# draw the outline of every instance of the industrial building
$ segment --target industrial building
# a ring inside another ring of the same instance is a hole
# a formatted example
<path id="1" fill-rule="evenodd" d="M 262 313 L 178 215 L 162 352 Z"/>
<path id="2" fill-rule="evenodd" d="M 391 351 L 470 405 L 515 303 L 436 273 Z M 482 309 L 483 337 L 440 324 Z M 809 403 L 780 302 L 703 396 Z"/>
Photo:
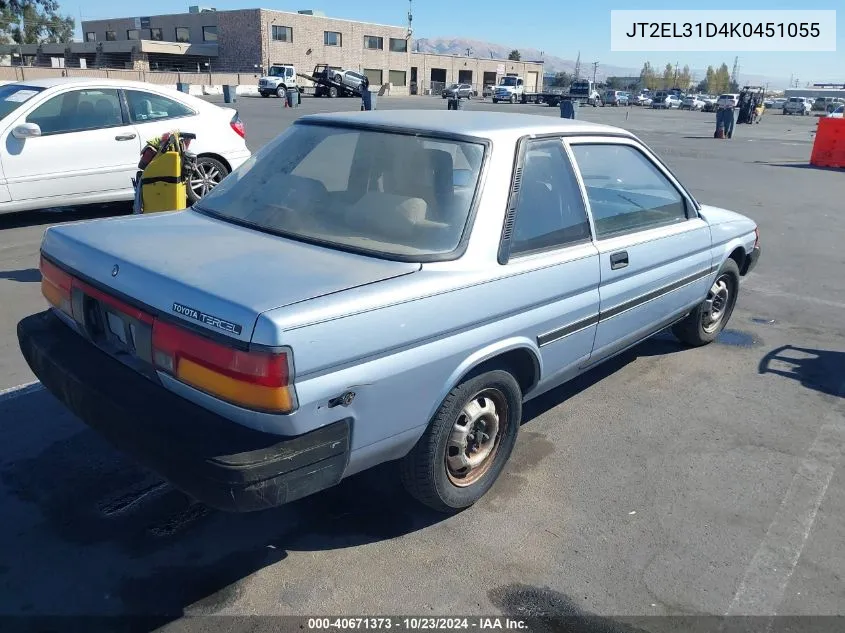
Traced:
<path id="1" fill-rule="evenodd" d="M 317 64 L 359 71 L 369 78 L 371 86 L 389 85 L 391 94 L 420 94 L 436 92 L 448 83 L 470 83 L 480 92 L 484 85 L 494 84 L 505 74 L 518 74 L 524 78 L 529 92 L 542 88 L 543 62 L 502 60 L 415 52 L 409 27 L 375 24 L 328 17 L 319 11 L 309 10 L 290 12 L 264 9 L 218 10 L 191 6 L 187 13 L 165 15 L 129 17 L 81 22 L 83 41 L 73 43 L 2 47 L 7 55 L 18 53 L 18 63 L 65 68 L 112 68 L 149 72 L 238 73 L 260 74 L 271 64 L 295 64 L 299 73 L 311 73 Z"/>

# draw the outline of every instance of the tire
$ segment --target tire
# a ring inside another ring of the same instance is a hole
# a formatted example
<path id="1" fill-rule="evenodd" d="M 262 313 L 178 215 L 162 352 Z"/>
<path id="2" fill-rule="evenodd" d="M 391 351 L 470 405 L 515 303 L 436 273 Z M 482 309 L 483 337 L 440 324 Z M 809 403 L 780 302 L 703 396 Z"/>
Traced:
<path id="1" fill-rule="evenodd" d="M 682 321 L 673 326 L 672 332 L 682 343 L 695 347 L 706 345 L 714 341 L 727 324 L 735 307 L 738 295 L 740 274 L 738 264 L 730 257 L 722 266 L 717 275 L 714 283 L 708 292 L 707 298 L 700 304 Z M 712 320 L 711 304 L 719 308 L 717 320 Z"/>
<path id="2" fill-rule="evenodd" d="M 513 96 L 512 94 L 510 100 L 511 104 L 516 104 L 517 102 L 517 96 L 514 94 Z"/>
<path id="3" fill-rule="evenodd" d="M 262 98 L 266 98 L 269 97 L 269 93 L 262 91 L 261 90 L 260 94 Z"/>
<path id="4" fill-rule="evenodd" d="M 189 204 L 194 204 L 200 200 L 224 178 L 229 174 L 229 169 L 217 159 L 206 156 L 202 156 L 197 158 L 196 172 L 189 181 L 187 189 L 187 196 Z"/>
<path id="5" fill-rule="evenodd" d="M 279 85 L 281 86 L 278 86 L 275 92 L 276 96 L 280 98 L 286 98 L 286 87 L 283 85 Z"/>
<path id="6" fill-rule="evenodd" d="M 493 97 L 492 102 L 493 104 L 497 104 L 498 103 L 498 99 L 494 98 Z"/>
<path id="7" fill-rule="evenodd" d="M 331 98 L 336 98 L 338 95 L 338 90 L 336 87 L 332 86 L 328 88 L 328 97 Z"/>
<path id="8" fill-rule="evenodd" d="M 400 462 L 400 474 L 403 485 L 410 495 L 425 505 L 439 512 L 452 513 L 472 506 L 490 489 L 500 474 L 509 458 L 516 441 L 522 414 L 522 393 L 518 383 L 510 372 L 502 370 L 494 370 L 469 377 L 451 391 L 444 400 L 425 432 L 411 451 Z M 473 456 L 459 450 L 461 445 L 466 446 L 478 429 L 473 425 L 470 429 L 468 422 L 474 418 L 488 429 L 492 420 L 489 413 L 491 405 L 498 421 L 496 434 L 480 450 L 487 450 L 487 456 L 474 467 L 463 471 L 456 467 Z"/>

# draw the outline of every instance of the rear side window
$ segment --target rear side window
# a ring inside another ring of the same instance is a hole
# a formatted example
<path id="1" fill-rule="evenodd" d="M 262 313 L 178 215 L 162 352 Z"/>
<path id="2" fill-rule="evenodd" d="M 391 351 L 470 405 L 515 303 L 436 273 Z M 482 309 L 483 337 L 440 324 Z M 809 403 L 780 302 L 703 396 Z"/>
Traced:
<path id="1" fill-rule="evenodd" d="M 590 228 L 585 206 L 573 167 L 560 140 L 529 141 L 523 160 L 521 178 L 510 240 L 510 256 L 518 255 L 562 247 L 590 239 Z"/>
<path id="2" fill-rule="evenodd" d="M 182 104 L 172 99 L 159 95 L 143 91 L 127 90 L 126 95 L 131 119 L 133 123 L 142 123 L 148 121 L 189 116 L 196 114 L 193 110 Z"/>
<path id="3" fill-rule="evenodd" d="M 621 144 L 573 144 L 572 149 L 586 187 L 597 238 L 602 238 L 674 224 L 687 220 L 685 200 L 678 190 L 647 156 L 632 146 Z"/>
<path id="4" fill-rule="evenodd" d="M 87 90 L 75 90 L 58 95 L 42 104 L 27 116 L 27 122 L 39 125 L 43 135 L 92 130 L 123 125 L 124 123 L 117 89 L 89 89 Z"/>

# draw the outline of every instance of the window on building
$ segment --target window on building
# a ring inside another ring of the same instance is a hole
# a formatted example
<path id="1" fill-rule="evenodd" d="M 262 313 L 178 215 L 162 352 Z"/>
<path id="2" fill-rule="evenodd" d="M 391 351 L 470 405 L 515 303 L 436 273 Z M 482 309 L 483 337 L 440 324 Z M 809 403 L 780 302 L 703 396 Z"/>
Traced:
<path id="1" fill-rule="evenodd" d="M 143 91 L 127 90 L 125 92 L 129 108 L 130 118 L 133 123 L 137 123 L 155 120 L 192 116 L 195 112 L 183 104 L 163 96 Z"/>
<path id="2" fill-rule="evenodd" d="M 342 46 L 342 35 L 340 32 L 324 31 L 324 45 L 329 46 L 335 46 L 339 47 Z"/>
<path id="3" fill-rule="evenodd" d="M 381 69 L 364 69 L 363 73 L 367 78 L 371 86 L 382 86 L 383 72 Z"/>
<path id="4" fill-rule="evenodd" d="M 88 42 L 92 42 L 96 41 L 96 33 L 94 32 L 86 32 L 85 39 Z"/>
<path id="5" fill-rule="evenodd" d="M 106 41 L 115 41 L 117 40 L 115 31 L 105 31 Z"/>
<path id="6" fill-rule="evenodd" d="M 622 144 L 573 144 L 573 153 L 585 185 L 598 238 L 655 228 L 684 221 L 687 217 L 684 199 L 678 190 L 647 156 L 633 146 Z M 610 180 L 607 174 L 614 174 Z"/>
<path id="7" fill-rule="evenodd" d="M 186 43 L 190 42 L 190 29 L 187 27 L 176 27 L 175 31 L 176 37 L 176 42 Z"/>
<path id="8" fill-rule="evenodd" d="M 407 52 L 408 48 L 407 49 L 408 44 L 407 40 L 403 38 L 390 38 L 389 44 L 391 52 L 396 52 L 403 53 Z"/>
<path id="9" fill-rule="evenodd" d="M 27 122 L 38 124 L 42 131 L 42 136 L 120 126 L 124 123 L 117 89 L 90 89 L 88 90 L 75 90 L 56 96 L 37 108 L 27 116 Z"/>
<path id="10" fill-rule="evenodd" d="M 562 247 L 590 239 L 590 227 L 585 207 L 575 172 L 560 139 L 530 141 L 525 153 L 510 246 L 510 255 L 518 255 Z"/>
<path id="11" fill-rule="evenodd" d="M 372 50 L 383 50 L 383 37 L 367 35 L 364 35 L 364 48 Z"/>
<path id="12" fill-rule="evenodd" d="M 131 30 L 127 30 L 127 39 L 130 40 L 138 40 L 140 39 L 140 35 L 139 30 L 135 29 L 129 29 Z"/>
<path id="13" fill-rule="evenodd" d="M 163 37 L 162 28 L 150 28 L 150 39 L 154 41 L 162 41 Z"/>
<path id="14" fill-rule="evenodd" d="M 271 30 L 271 36 L 273 41 L 286 42 L 293 42 L 293 32 L 292 27 L 275 25 L 272 25 Z"/>
<path id="15" fill-rule="evenodd" d="M 203 41 L 210 42 L 216 42 L 218 38 L 217 35 L 217 26 L 203 26 Z"/>
<path id="16" fill-rule="evenodd" d="M 390 70 L 389 73 L 389 81 L 392 85 L 397 86 L 406 86 L 406 71 Z"/>

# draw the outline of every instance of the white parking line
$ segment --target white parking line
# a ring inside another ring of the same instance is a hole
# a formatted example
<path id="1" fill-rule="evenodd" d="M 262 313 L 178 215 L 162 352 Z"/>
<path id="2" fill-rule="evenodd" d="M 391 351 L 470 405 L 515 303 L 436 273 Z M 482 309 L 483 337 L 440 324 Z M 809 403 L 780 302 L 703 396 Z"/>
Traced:
<path id="1" fill-rule="evenodd" d="M 823 425 L 792 481 L 773 521 L 746 571 L 745 575 L 725 615 L 775 616 L 783 598 L 786 588 L 797 564 L 812 528 L 819 509 L 837 465 L 845 454 L 845 422 Z"/>
<path id="2" fill-rule="evenodd" d="M 34 382 L 27 383 L 13 387 L 0 390 L 0 402 L 8 401 L 24 395 L 45 389 L 40 381 L 32 381 Z"/>

